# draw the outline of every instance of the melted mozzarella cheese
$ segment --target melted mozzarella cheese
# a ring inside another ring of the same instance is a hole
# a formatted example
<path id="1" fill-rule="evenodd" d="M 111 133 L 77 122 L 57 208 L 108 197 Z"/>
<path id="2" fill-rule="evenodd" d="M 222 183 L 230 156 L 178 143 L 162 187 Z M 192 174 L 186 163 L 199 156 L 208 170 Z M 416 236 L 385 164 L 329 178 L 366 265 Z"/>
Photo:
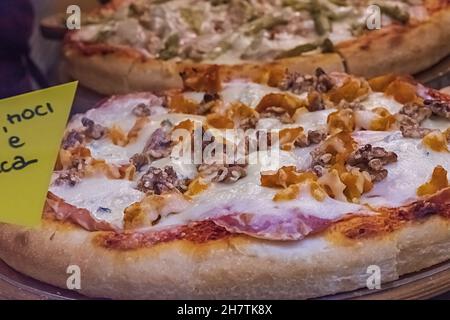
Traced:
<path id="1" fill-rule="evenodd" d="M 78 115 L 73 118 L 68 127 L 68 130 L 82 127 L 81 121 L 82 117 L 86 117 L 92 120 L 96 123 L 108 128 L 110 128 L 115 125 L 121 128 L 123 131 L 128 132 L 134 125 L 137 118 L 133 113 L 133 108 L 140 104 L 147 104 L 149 99 L 148 96 L 143 95 L 141 96 L 137 95 L 132 97 L 124 96 L 125 97 L 114 98 L 109 102 L 107 102 L 107 106 L 92 109 L 88 111 L 83 115 Z M 167 110 L 161 106 L 155 106 L 157 114 L 167 113 Z M 152 115 L 153 113 L 153 106 L 152 108 Z"/>
<path id="2" fill-rule="evenodd" d="M 112 144 L 110 140 L 105 138 L 98 140 L 93 140 L 87 145 L 95 159 L 103 159 L 112 164 L 127 164 L 132 156 L 142 152 L 148 140 L 154 131 L 160 128 L 162 121 L 167 120 L 175 125 L 186 119 L 186 115 L 182 114 L 163 114 L 150 117 L 151 120 L 142 128 L 138 135 L 136 140 L 124 147 Z M 194 120 L 203 121 L 203 117 L 197 116 L 190 116 L 189 118 Z"/>
<path id="3" fill-rule="evenodd" d="M 240 102 L 250 107 L 255 108 L 262 98 L 266 95 L 270 93 L 278 92 L 281 91 L 276 88 L 249 82 L 243 80 L 241 81 L 237 80 L 225 84 L 221 93 L 222 98 L 225 104 L 228 105 L 236 102 Z"/>
<path id="4" fill-rule="evenodd" d="M 375 108 L 382 107 L 389 111 L 389 113 L 393 114 L 398 113 L 401 109 L 403 105 L 392 98 L 387 96 L 383 93 L 378 92 L 374 92 L 369 95 L 365 100 L 361 102 L 364 107 L 364 109 L 369 110 L 371 110 Z"/>
<path id="5" fill-rule="evenodd" d="M 144 196 L 143 193 L 133 188 L 134 182 L 125 180 L 114 180 L 101 177 L 83 179 L 81 182 L 74 186 L 62 185 L 60 186 L 54 185 L 50 187 L 50 191 L 70 204 L 78 208 L 89 210 L 96 219 L 107 221 L 116 226 L 121 227 L 123 222 L 124 210 L 130 205 L 141 200 Z"/>
<path id="6" fill-rule="evenodd" d="M 307 112 L 303 113 L 297 118 L 296 123 L 297 124 L 304 128 L 305 132 L 309 130 L 317 130 L 323 128 L 327 126 L 327 119 L 330 113 L 337 111 L 335 110 L 337 109 L 326 109 L 324 110 L 317 111 L 311 112 Z"/>
<path id="7" fill-rule="evenodd" d="M 436 129 L 443 131 L 444 131 L 449 128 L 450 128 L 450 121 L 444 118 L 435 116 L 432 116 L 426 120 L 420 125 L 425 128 Z"/>

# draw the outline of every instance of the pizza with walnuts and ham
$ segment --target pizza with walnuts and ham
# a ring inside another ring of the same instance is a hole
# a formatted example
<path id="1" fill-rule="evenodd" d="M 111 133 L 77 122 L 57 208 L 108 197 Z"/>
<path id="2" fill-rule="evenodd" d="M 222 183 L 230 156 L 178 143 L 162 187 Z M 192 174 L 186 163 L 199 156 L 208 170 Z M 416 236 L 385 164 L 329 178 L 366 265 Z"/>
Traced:
<path id="1" fill-rule="evenodd" d="M 111 97 L 84 114 L 74 116 L 67 127 L 48 194 L 41 227 L 33 229 L 4 224 L 0 225 L 0 258 L 17 270 L 53 285 L 65 287 L 67 265 L 79 265 L 84 278 L 81 293 L 94 297 L 129 298 L 311 298 L 365 287 L 367 266 L 379 265 L 383 283 L 397 279 L 400 275 L 425 268 L 450 258 L 450 188 L 449 184 L 450 96 L 423 86 L 406 77 L 389 75 L 367 80 L 343 73 L 326 73 L 319 68 L 313 75 L 286 72 L 273 87 L 241 79 L 221 81 L 218 68 L 211 67 L 205 73 L 189 72 L 184 75 L 184 89 L 154 94 L 145 92 Z M 196 146 L 203 156 L 196 163 L 190 153 Z"/>
<path id="2" fill-rule="evenodd" d="M 253 81 L 270 80 L 272 72 L 287 67 L 292 71 L 311 73 L 319 66 L 328 71 L 343 71 L 366 77 L 372 77 L 391 72 L 402 74 L 414 74 L 429 67 L 450 54 L 450 11 L 449 0 L 389 0 L 385 1 L 347 0 L 278 0 L 274 1 L 234 0 L 217 1 L 211 0 L 172 0 L 162 1 L 140 0 L 116 0 L 85 16 L 81 29 L 68 34 L 63 48 L 69 74 L 86 86 L 104 94 L 114 94 L 138 91 L 157 91 L 183 86 L 178 73 L 193 65 L 201 69 L 213 64 L 219 65 L 223 75 L 250 77 Z"/>

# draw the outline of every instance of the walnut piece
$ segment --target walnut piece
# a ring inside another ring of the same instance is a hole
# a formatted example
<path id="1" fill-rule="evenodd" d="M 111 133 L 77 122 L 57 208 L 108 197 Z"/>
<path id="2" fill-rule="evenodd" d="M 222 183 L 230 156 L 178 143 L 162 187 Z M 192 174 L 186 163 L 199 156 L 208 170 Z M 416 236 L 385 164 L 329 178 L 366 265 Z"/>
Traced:
<path id="1" fill-rule="evenodd" d="M 233 183 L 247 175 L 247 173 L 245 165 L 230 164 L 228 165 L 211 164 L 211 165 L 207 164 L 203 164 L 198 167 L 199 174 L 208 181 L 215 182 Z"/>
<path id="2" fill-rule="evenodd" d="M 161 127 L 157 129 L 152 133 L 147 142 L 144 148 L 143 153 L 149 155 L 153 159 L 160 159 L 169 156 L 171 152 L 172 148 L 171 134 L 171 130 L 173 127 L 170 122 L 162 122 Z"/>
<path id="3" fill-rule="evenodd" d="M 450 119 L 450 102 L 443 101 L 437 100 L 426 99 L 425 101 L 424 99 L 424 105 L 430 109 L 435 115 L 446 118 L 446 119 Z"/>
<path id="4" fill-rule="evenodd" d="M 137 185 L 137 189 L 145 193 L 154 194 L 159 195 L 176 189 L 180 191 L 184 191 L 187 190 L 187 181 L 182 179 L 178 178 L 176 173 L 172 166 L 166 166 L 163 168 L 150 167 L 146 173 L 139 180 Z"/>
<path id="5" fill-rule="evenodd" d="M 62 148 L 65 149 L 73 148 L 79 144 L 82 144 L 85 138 L 84 134 L 79 132 L 75 130 L 71 130 L 65 137 L 63 140 L 62 144 Z"/>
<path id="6" fill-rule="evenodd" d="M 92 139 L 97 140 L 101 139 L 106 133 L 108 129 L 99 124 L 97 124 L 92 120 L 84 116 L 81 120 L 82 125 L 86 128 L 84 131 L 85 136 Z"/>
<path id="7" fill-rule="evenodd" d="M 424 137 L 428 134 L 434 131 L 436 131 L 432 129 L 419 127 L 417 126 L 402 126 L 401 124 L 400 129 L 401 133 L 402 132 L 403 137 L 410 138 L 420 139 Z"/>
<path id="8" fill-rule="evenodd" d="M 75 186 L 79 181 L 80 183 L 82 173 L 78 170 L 75 168 L 71 168 L 70 170 L 60 173 L 58 177 L 55 179 L 54 184 L 60 186 L 60 185 L 64 185 L 66 184 L 70 186 Z"/>
<path id="9" fill-rule="evenodd" d="M 363 171 L 367 171 L 370 175 L 373 182 L 377 182 L 383 180 L 387 176 L 388 172 L 383 166 L 387 164 L 392 163 L 397 161 L 397 155 L 393 152 L 387 151 L 381 147 L 373 147 L 369 144 L 366 144 L 355 151 L 348 157 L 347 162 L 348 165 L 359 168 Z"/>
<path id="10" fill-rule="evenodd" d="M 300 73 L 296 72 L 288 72 L 280 83 L 279 88 L 284 91 L 290 91 L 294 93 L 299 94 L 310 91 L 312 89 L 322 93 L 327 92 L 333 88 L 335 84 L 332 78 L 326 74 L 324 70 L 320 68 L 315 70 L 315 75 L 304 75 Z"/>
<path id="11" fill-rule="evenodd" d="M 407 116 L 413 119 L 419 124 L 431 116 L 432 112 L 429 108 L 426 108 L 416 103 L 406 103 L 402 108 L 399 112 L 399 113 Z"/>

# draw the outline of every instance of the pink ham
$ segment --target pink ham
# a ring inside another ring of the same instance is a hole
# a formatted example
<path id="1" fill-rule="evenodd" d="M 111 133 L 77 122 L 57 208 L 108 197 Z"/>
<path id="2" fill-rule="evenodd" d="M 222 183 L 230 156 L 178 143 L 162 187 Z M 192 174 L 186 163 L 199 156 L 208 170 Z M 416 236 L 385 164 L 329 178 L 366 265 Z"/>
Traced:
<path id="1" fill-rule="evenodd" d="M 275 240 L 299 240 L 312 233 L 320 232 L 331 224 L 334 220 L 320 218 L 294 211 L 290 211 L 283 215 L 258 214 L 242 213 L 238 213 L 221 216 L 213 219 L 214 223 L 224 228 L 231 233 L 239 233 L 262 239 Z"/>
<path id="2" fill-rule="evenodd" d="M 67 203 L 62 199 L 50 192 L 48 192 L 46 205 L 52 210 L 45 210 L 44 214 L 46 218 L 53 218 L 59 221 L 68 221 L 79 225 L 89 231 L 118 231 L 116 227 L 109 223 L 105 221 L 98 220 L 94 217 L 91 214 L 88 210 L 79 208 L 76 207 Z"/>

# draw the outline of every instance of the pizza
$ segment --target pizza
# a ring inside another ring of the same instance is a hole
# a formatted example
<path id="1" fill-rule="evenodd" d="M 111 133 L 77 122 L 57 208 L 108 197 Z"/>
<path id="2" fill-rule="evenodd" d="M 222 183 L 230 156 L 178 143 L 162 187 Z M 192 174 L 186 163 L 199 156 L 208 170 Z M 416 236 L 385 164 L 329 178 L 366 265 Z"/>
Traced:
<path id="1" fill-rule="evenodd" d="M 272 70 L 289 68 L 292 72 L 313 73 L 318 66 L 327 71 L 343 71 L 368 78 L 392 72 L 400 74 L 413 74 L 425 69 L 450 54 L 450 9 L 448 0 L 386 0 L 381 1 L 353 0 L 217 0 L 160 1 L 142 0 L 115 0 L 84 17 L 82 28 L 68 34 L 64 42 L 64 55 L 69 75 L 80 80 L 82 84 L 104 94 L 120 94 L 138 91 L 159 91 L 171 88 L 181 88 L 183 84 L 178 74 L 188 67 L 206 68 L 211 65 L 221 65 L 221 73 L 230 77 L 245 76 L 254 81 L 270 83 Z"/>
<path id="2" fill-rule="evenodd" d="M 183 88 L 157 93 L 143 92 L 109 97 L 85 113 L 73 116 L 67 127 L 53 175 L 40 228 L 28 228 L 0 223 L 0 258 L 17 270 L 42 281 L 65 288 L 68 266 L 77 265 L 81 271 L 81 293 L 93 297 L 128 299 L 205 298 L 312 298 L 366 287 L 369 267 L 378 266 L 382 283 L 450 259 L 450 188 L 449 184 L 450 96 L 417 83 L 412 78 L 390 74 L 368 80 L 340 72 L 327 73 L 320 68 L 312 75 L 286 72 L 273 87 L 239 78 L 222 80 L 217 65 L 202 73 L 192 70 L 183 75 Z"/>

